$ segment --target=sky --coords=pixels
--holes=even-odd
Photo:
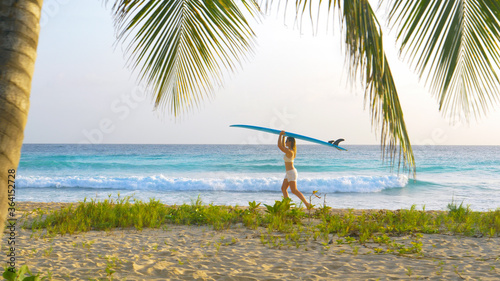
[[[359,82],[351,83],[348,76],[339,30],[321,30],[315,35],[307,28],[300,29],[277,13],[271,13],[259,23],[251,22],[257,37],[257,45],[252,56],[242,64],[242,68],[227,78],[223,88],[216,91],[215,95],[196,108],[175,119],[168,111],[155,111],[152,96],[137,79],[137,73],[129,68],[124,51],[126,45],[117,44],[110,8],[103,6],[102,1],[45,0],[43,7],[38,52],[31,92],[31,103],[24,143],[141,143],[166,144],[276,144],[276,136],[237,128],[228,128],[232,124],[247,124],[281,129],[325,140],[345,138],[344,144],[380,144],[379,132],[372,127],[370,115],[364,104],[363,88]],[[385,28],[385,46],[395,80],[409,135],[413,145],[500,145],[500,106],[481,119],[451,124],[439,111],[436,100],[407,64],[399,59],[393,35]]]

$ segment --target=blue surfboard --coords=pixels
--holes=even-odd
[[[335,141],[328,141],[328,142],[313,138],[298,134],[287,132],[285,130],[285,136],[287,136],[311,142],[336,148],[339,150],[347,151],[348,150],[337,145],[342,141],[344,141],[344,139],[339,139]],[[230,125],[230,127],[233,127],[242,128],[260,131],[279,135],[281,131],[281,130],[249,125]]]

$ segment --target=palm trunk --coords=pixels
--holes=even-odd
[[[43,0],[0,0],[0,7],[0,231],[3,229],[7,216],[10,200],[15,201],[15,193],[9,190],[16,189],[11,186],[19,162],[29,107],[29,99],[31,88],[31,83],[34,70],[39,33],[41,12]]]

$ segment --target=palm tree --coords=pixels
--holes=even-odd
[[[178,115],[196,105],[216,90],[224,81],[224,74],[227,69],[233,71],[239,68],[239,64],[251,53],[255,36],[246,18],[263,16],[261,8],[275,5],[272,0],[264,0],[259,4],[254,0],[241,0],[238,5],[232,0],[115,0],[113,8],[119,40],[127,43],[133,67],[138,68],[142,78],[156,95],[156,106]],[[451,115],[462,114],[465,118],[481,116],[499,100],[500,82],[496,72],[500,64],[499,40],[500,36],[500,6],[495,0],[419,1],[386,0],[389,11],[388,22],[396,31],[401,53],[416,69],[419,75],[429,81],[432,93],[437,96],[442,111]],[[384,50],[381,27],[368,0],[333,0],[316,2],[303,0],[301,1],[279,1],[295,3],[297,17],[309,16],[316,25],[312,11],[319,7],[328,10],[328,16],[339,18],[351,77],[360,79],[365,87],[365,100],[369,107],[373,125],[380,131],[383,154],[395,163],[394,159],[415,174],[415,162],[396,88]],[[28,109],[31,80],[35,60],[42,0],[2,0],[0,7],[0,103],[0,176],[0,221],[5,221],[7,207],[8,171],[17,168]]]
[[[29,107],[29,99],[31,87],[31,82],[34,70],[39,32],[39,25],[43,0],[20,1],[14,0],[1,0],[0,5],[0,170],[0,229],[2,229],[7,216],[9,198],[15,201],[15,188],[10,186],[19,162]]]

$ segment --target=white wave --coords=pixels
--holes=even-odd
[[[83,188],[129,190],[149,190],[172,191],[194,190],[207,191],[244,191],[248,192],[271,191],[280,191],[282,179],[274,177],[259,177],[255,178],[247,177],[205,178],[196,179],[192,178],[177,177],[168,177],[161,175],[143,177],[139,176],[119,177],[107,177],[103,176],[89,177],[70,176],[64,177],[50,177],[40,176],[18,177],[15,184],[19,187],[44,188]],[[299,178],[298,183],[299,191],[310,192],[317,190],[320,192],[361,192],[365,193],[378,192],[390,188],[400,188],[406,186],[408,182],[408,178],[404,176],[399,176],[392,175],[388,176],[347,176],[335,178]]]

